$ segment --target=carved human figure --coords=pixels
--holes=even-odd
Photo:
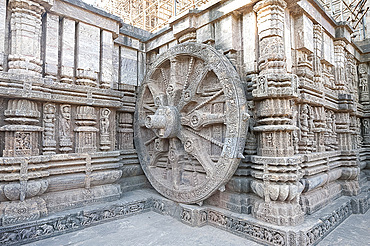
[[[364,134],[369,134],[369,130],[370,124],[368,119],[363,119]]]
[[[70,105],[62,105],[61,108],[61,137],[70,137],[70,133],[71,129],[70,122],[71,115],[70,114]]]
[[[102,108],[100,114],[100,144],[101,144],[100,148],[102,151],[106,151],[110,150],[111,141],[110,140],[110,132],[109,130],[110,126],[110,122],[109,117],[112,111],[107,108]]]
[[[56,143],[55,138],[55,118],[56,108],[55,104],[50,103],[46,103],[44,106],[43,125],[44,125],[43,140],[43,153],[46,154],[55,154]]]
[[[104,108],[101,113],[100,125],[101,129],[101,134],[109,134],[109,126],[110,122],[109,121],[109,116],[111,112],[109,109],[105,108]]]
[[[360,81],[359,85],[361,92],[367,92],[368,94],[369,90],[368,92],[368,87],[367,80],[365,78],[361,78]]]
[[[60,149],[61,152],[68,152],[72,150],[71,145],[72,147],[71,134],[71,105],[70,105],[65,104],[60,106],[60,114],[59,118],[60,130],[60,142],[59,144],[61,148]]]
[[[309,125],[308,121],[309,117],[308,114],[309,112],[308,105],[306,104],[302,106],[300,117],[301,121],[301,130],[304,132],[308,132],[309,130]]]

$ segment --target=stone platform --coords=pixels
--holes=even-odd
[[[134,223],[135,220],[148,217],[155,212],[164,216],[160,217],[156,216],[149,224],[156,225],[158,232],[162,225],[170,230],[172,222],[175,229],[179,224],[173,221],[168,215],[187,225],[195,227],[200,231],[194,234],[203,235],[202,231],[206,232],[214,230],[209,226],[218,228],[231,233],[229,238],[235,238],[234,235],[240,236],[240,240],[248,239],[266,245],[315,245],[350,216],[355,213],[365,213],[368,207],[368,198],[365,193],[356,197],[342,197],[323,209],[305,219],[304,223],[296,227],[279,227],[258,221],[248,214],[239,214],[211,206],[185,205],[173,202],[162,197],[152,190],[140,190],[127,193],[118,201],[71,210],[55,214],[34,222],[0,228],[0,244],[9,245],[18,245],[22,243],[34,242],[38,240],[61,235],[70,232],[80,233],[75,231],[83,229],[90,231],[95,229],[84,229],[87,227],[113,221],[118,225],[113,231],[120,232],[119,226],[125,217],[134,216],[129,219]],[[179,237],[186,238],[187,233],[191,234],[191,230],[179,225],[179,229],[187,231]],[[357,215],[365,220],[369,216]],[[141,237],[132,237],[137,241]],[[103,228],[110,227],[107,223]],[[145,227],[138,229],[144,231]],[[59,239],[47,239],[51,241]],[[168,222],[162,224],[163,220]],[[172,236],[167,239],[172,240]]]

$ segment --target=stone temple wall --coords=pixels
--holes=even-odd
[[[137,38],[147,33],[137,31],[134,38],[120,33],[121,20],[81,2],[69,1],[53,1],[5,0],[0,2],[0,217],[2,226],[40,218],[52,212],[80,206],[95,202],[119,199],[122,192],[147,186],[147,182],[138,162],[133,143],[133,113],[135,109],[135,87],[143,74],[145,54],[142,49],[143,45]]]
[[[203,203],[207,206],[211,205],[240,214],[250,214],[257,219],[276,225],[299,225],[308,216],[343,196],[366,195],[358,204],[358,210],[363,213],[368,207],[368,178],[370,174],[370,118],[369,71],[370,51],[366,42],[354,44],[351,39],[352,30],[348,26],[335,22],[312,0],[290,1],[279,0],[243,1],[234,0],[214,2],[173,19],[168,27],[154,34],[123,24],[120,19],[76,0],[35,1],[31,0],[0,0],[0,211],[1,227],[34,220],[58,211],[119,199],[128,191],[150,186],[140,166],[134,143],[134,116],[138,85],[143,81],[145,72],[155,63],[157,58],[179,44],[181,48],[192,43],[206,44],[231,63],[240,79],[247,102],[244,106],[250,116],[244,151],[237,158],[242,160],[229,181]],[[221,227],[230,226],[215,211],[200,219]],[[192,71],[192,67],[181,67],[181,61],[172,57],[166,66],[174,65],[180,71]],[[216,139],[212,131],[207,135],[197,134],[202,139]],[[158,200],[152,204],[154,209],[165,210]],[[200,147],[209,154],[213,151],[210,145]],[[213,141],[217,146],[219,154],[223,146],[220,141]],[[224,123],[217,114],[210,121]],[[170,74],[171,78],[181,80],[175,72]],[[334,220],[341,222],[348,214]],[[190,215],[181,216],[191,222]],[[210,84],[216,77],[207,79]],[[146,109],[156,112],[150,106]]]
[[[279,225],[295,225],[302,222],[305,214],[311,214],[342,196],[354,196],[367,189],[369,133],[369,65],[365,50],[351,41],[351,28],[335,21],[324,13],[319,5],[314,1],[298,1],[265,0],[261,1],[227,1],[220,4],[208,5],[172,21],[171,26],[158,35],[146,41],[147,63],[151,64],[157,56],[179,43],[188,42],[196,42],[211,45],[229,59],[240,76],[246,92],[248,111],[251,116],[244,152],[244,158],[233,176],[226,186],[226,190],[217,192],[205,202],[240,213],[251,213],[255,218]]]

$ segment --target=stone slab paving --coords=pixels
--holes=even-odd
[[[368,210],[366,214],[353,214],[340,225],[319,243],[318,246],[370,246],[370,210]]]
[[[184,224],[169,216],[164,216],[151,211],[145,213],[122,219],[116,220],[95,226],[90,227],[82,230],[46,239],[28,244],[34,246],[59,246],[63,245],[86,246],[100,245],[109,246],[123,245],[132,246],[168,246],[172,245],[181,246],[197,245],[202,246],[215,246],[238,245],[259,246],[260,244],[254,242],[240,237],[219,229],[210,226],[206,226],[198,228],[191,227]]]
[[[184,224],[169,216],[164,216],[154,212],[148,212],[141,214],[109,222],[94,226],[78,231],[46,239],[28,244],[34,246],[58,246],[65,245],[85,246],[98,245],[113,246],[118,245],[141,246],[167,246],[171,245],[182,246],[195,245],[212,246],[239,245],[258,246],[259,244],[224,231],[210,226],[206,226],[198,228],[191,227]],[[352,215],[325,238],[318,246],[370,246],[370,209],[365,215],[357,214]]]

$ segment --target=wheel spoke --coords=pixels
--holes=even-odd
[[[194,108],[190,111],[189,111],[187,115],[188,115],[194,112],[194,111],[199,109],[200,108],[204,106],[219,96],[223,93],[223,90],[219,90],[219,91],[209,98],[208,98],[201,103],[199,104]]]
[[[225,115],[222,113],[216,113],[218,114],[212,113],[202,113],[197,111],[189,115],[185,116],[181,118],[181,124],[184,125],[188,126],[197,131],[204,127],[211,125],[218,124],[224,124],[225,122]]]
[[[179,137],[184,146],[184,150],[198,160],[199,163],[201,164],[205,171],[208,176],[212,176],[214,172],[214,168],[215,164],[210,159],[207,155],[203,154],[208,152],[201,143],[201,142],[198,137],[197,139],[197,134],[196,134],[189,129],[185,130],[183,129],[179,135]]]
[[[200,83],[201,83],[206,76],[210,70],[210,66],[204,66],[201,71],[200,71],[196,77],[192,82],[192,83],[188,85],[187,89],[183,89],[181,99],[178,105],[178,109],[180,110],[186,105],[190,102],[193,101],[194,96],[195,96]]]

